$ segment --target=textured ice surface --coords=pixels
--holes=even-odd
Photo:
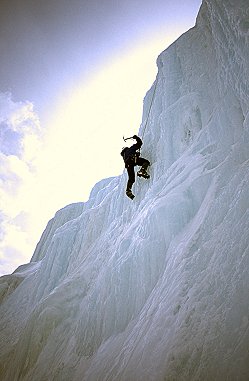
[[[148,125],[144,128],[155,83],[145,97],[143,119],[139,134],[144,140],[142,155],[151,161],[150,180],[138,178],[134,187],[136,198],[132,201],[125,196],[126,174],[99,182],[93,189],[88,202],[69,206],[58,212],[43,234],[30,264],[18,269],[16,273],[1,278],[0,289],[3,300],[0,310],[1,326],[0,340],[1,358],[0,379],[6,381],[140,381],[245,381],[249,379],[249,116],[249,0],[208,0],[203,2],[195,27],[182,36],[158,57],[158,83]]]

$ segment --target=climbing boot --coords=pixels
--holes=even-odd
[[[133,194],[131,190],[132,189],[128,189],[126,190],[126,194],[130,199],[134,199],[135,196]]]
[[[141,168],[137,173],[137,174],[139,177],[143,177],[147,179],[151,178],[150,177],[150,176],[144,168]]]

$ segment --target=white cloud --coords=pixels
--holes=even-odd
[[[0,93],[0,189],[0,211],[1,215],[0,224],[0,272],[4,273],[14,270],[17,264],[30,259],[34,246],[27,229],[28,214],[24,209],[29,209],[23,201],[25,199],[24,194],[27,184],[31,184],[35,171],[35,161],[40,143],[40,138],[41,132],[38,118],[33,109],[33,105],[29,102],[14,102],[11,97],[10,93]],[[26,212],[26,218],[23,217]]]

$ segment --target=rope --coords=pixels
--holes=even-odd
[[[142,136],[142,141],[143,139],[144,135],[148,122],[151,110],[154,100],[155,95],[158,82],[159,74],[159,73],[158,71],[156,78],[155,86],[154,89],[151,102],[150,105],[147,117],[145,125]]]

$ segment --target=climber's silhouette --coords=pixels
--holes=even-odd
[[[150,164],[148,160],[138,156],[140,156],[140,151],[139,151],[143,143],[141,139],[136,135],[135,134],[132,138],[132,139],[136,139],[136,144],[135,144],[128,148],[129,147],[125,147],[122,149],[121,156],[122,156],[125,163],[125,168],[127,169],[128,175],[128,180],[127,184],[126,195],[132,199],[135,197],[131,191],[133,183],[135,182],[135,174],[134,167],[138,165],[142,168],[138,171],[137,175],[141,177],[148,178],[150,177],[148,173],[147,174],[147,169]]]

